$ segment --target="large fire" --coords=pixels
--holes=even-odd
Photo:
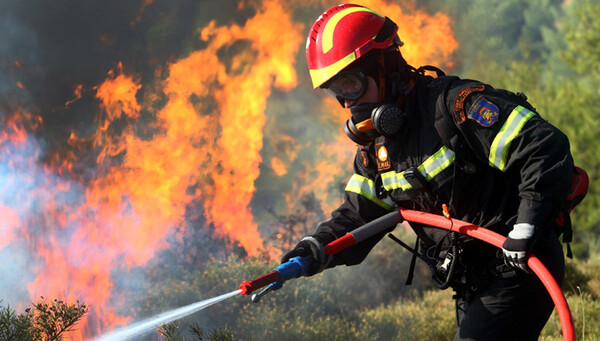
[[[68,336],[76,340],[85,339],[128,322],[133,318],[118,312],[115,305],[126,304],[128,298],[113,290],[112,273],[116,268],[128,270],[145,265],[158,251],[168,247],[167,237],[187,228],[186,209],[194,200],[202,203],[207,224],[214,225],[216,232],[239,244],[250,255],[275,255],[267,246],[251,208],[252,201],[259,189],[255,184],[261,175],[261,164],[278,177],[296,177],[289,191],[281,194],[290,208],[303,194],[315,193],[325,212],[334,208],[340,201],[327,199],[328,186],[339,174],[350,170],[354,146],[340,132],[346,113],[331,99],[322,101],[328,115],[322,120],[337,123],[340,130],[333,131],[327,145],[297,146],[295,137],[278,132],[274,126],[267,131],[267,102],[273,91],[287,92],[297,87],[296,58],[302,58],[305,32],[312,22],[297,23],[292,14],[298,5],[279,0],[266,0],[252,5],[240,3],[239,9],[255,5],[255,11],[244,23],[221,26],[213,20],[196,32],[204,47],[161,65],[168,71],[163,79],[157,71],[155,79],[143,82],[135,65],[120,65],[90,90],[74,83],[74,93],[62,102],[68,108],[81,98],[83,92],[93,92],[97,102],[96,131],[86,137],[73,130],[67,139],[72,152],[47,151],[50,157],[43,159],[44,143],[35,134],[45,129],[39,117],[19,109],[2,116],[0,128],[0,175],[4,183],[0,200],[0,254],[28,254],[24,272],[30,274],[26,289],[28,297],[17,298],[24,304],[41,296],[71,301],[84,301],[91,309],[77,329]],[[449,18],[441,14],[431,15],[419,10],[405,12],[397,5],[374,0],[358,2],[388,16],[399,24],[405,58],[414,65],[421,62],[449,66],[451,53],[457,45],[450,30]],[[266,133],[274,140],[294,145],[283,154],[264,161],[261,154]],[[77,173],[78,152],[87,149],[94,158],[86,176]],[[299,158],[303,148],[310,148],[317,156],[301,163],[307,172],[299,174],[289,166]],[[150,0],[144,0],[141,12],[147,11],[155,4]],[[150,113],[151,121],[141,119],[144,110]],[[141,21],[141,14],[132,19],[132,26]],[[299,107],[293,115],[301,115],[304,109]],[[318,12],[332,5],[328,1]],[[24,85],[16,81],[18,89],[25,89]],[[3,292],[0,300],[10,293]]]

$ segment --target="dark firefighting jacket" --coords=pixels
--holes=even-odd
[[[359,147],[354,164],[354,174],[346,186],[343,204],[333,212],[330,220],[319,225],[314,236],[325,244],[370,221],[400,207],[442,215],[442,205],[446,204],[452,217],[490,229],[506,236],[515,223],[529,223],[540,229],[553,228],[553,221],[563,205],[571,184],[573,163],[568,140],[564,134],[542,118],[522,96],[475,81],[446,76],[435,78],[419,75],[416,84],[407,97],[405,110],[409,120],[409,128],[403,135],[390,138],[379,138],[367,146]],[[331,265],[360,263],[386,233],[382,233],[336,255]],[[442,243],[448,232],[421,225],[410,224],[422,241],[422,249]],[[451,123],[455,133],[450,142],[442,139],[436,125],[445,119]],[[490,255],[490,248],[481,241],[467,239],[466,244],[474,246],[469,254],[479,250]]]

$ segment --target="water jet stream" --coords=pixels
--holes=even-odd
[[[121,328],[113,332],[100,336],[93,341],[114,341],[127,340],[140,335],[161,325],[181,318],[203,309],[241,293],[241,290],[236,290],[229,293],[195,303],[163,313]]]

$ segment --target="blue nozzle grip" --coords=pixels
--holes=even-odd
[[[279,272],[281,277],[279,282],[283,282],[290,279],[300,277],[304,275],[308,270],[309,265],[309,261],[303,257],[294,257],[290,259],[285,263],[278,266],[275,270]]]
[[[309,263],[307,259],[298,256],[290,259],[287,262],[280,265],[274,270],[280,273],[280,280],[272,283],[268,286],[267,291],[280,289],[285,281],[293,278],[297,278],[303,276],[308,271]]]

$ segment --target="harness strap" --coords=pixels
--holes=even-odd
[[[388,237],[412,253],[411,263],[410,264],[405,285],[411,285],[414,275],[414,271],[416,263],[416,258],[418,257],[424,261],[429,264],[430,262],[428,259],[422,256],[418,252],[418,248],[420,240],[418,235],[415,242],[415,246],[416,247],[412,248],[390,233]]]

